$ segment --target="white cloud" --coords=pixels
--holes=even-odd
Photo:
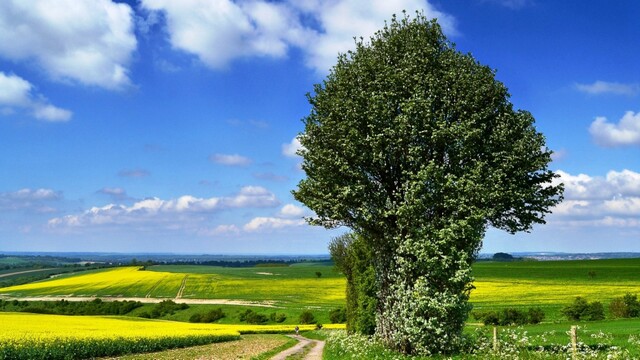
[[[128,199],[128,196],[125,190],[121,188],[117,187],[113,188],[107,187],[105,187],[101,189],[96,192],[102,194],[109,196],[115,200],[119,200]]]
[[[304,216],[306,212],[304,208],[297,206],[293,204],[285,204],[279,212],[278,215],[282,217],[291,218],[300,218]]]
[[[250,165],[252,161],[248,158],[237,154],[214,154],[209,157],[209,160],[215,163],[223,165],[232,166],[245,166]]]
[[[299,150],[303,148],[298,138],[299,137],[294,137],[291,141],[290,143],[284,144],[282,146],[282,154],[288,157],[290,157],[294,158],[298,157],[297,152]]]
[[[34,61],[55,80],[69,80],[110,89],[118,89],[130,84],[128,69],[131,56],[137,45],[134,33],[134,24],[133,11],[129,5],[108,0],[2,0],[0,4],[0,56],[13,61]]]
[[[54,201],[62,200],[62,193],[51,189],[42,188],[36,189],[25,188],[16,191],[8,192],[0,192],[0,211],[27,210],[34,211],[40,213],[47,213],[56,211],[57,210],[45,204]]]
[[[640,146],[640,112],[634,114],[632,111],[627,111],[617,124],[609,123],[605,117],[597,117],[590,127],[589,131],[595,142],[599,145],[607,147],[628,146]]]
[[[324,74],[335,63],[338,53],[343,53],[355,47],[353,38],[363,36],[366,40],[394,14],[400,15],[403,9],[411,14],[420,9],[428,18],[437,17],[446,32],[452,34],[456,32],[454,18],[437,10],[426,0],[337,0],[333,1],[289,0],[274,2],[263,0],[234,1],[228,0],[142,0],[142,7],[147,10],[164,12],[169,40],[174,48],[195,55],[204,63],[213,68],[222,68],[234,59],[246,57],[263,56],[278,58],[285,57],[292,46],[303,50],[308,66]]]
[[[31,83],[16,75],[10,74],[8,75],[0,71],[0,106],[10,108],[21,108],[31,112],[32,116],[40,120],[52,122],[67,121],[72,117],[72,112],[52,105],[42,96],[34,93],[34,88]]]
[[[627,84],[614,82],[610,82],[602,81],[598,80],[591,84],[575,84],[576,89],[582,92],[593,95],[606,94],[626,95],[631,96],[636,95],[640,90],[640,85],[636,84]]]
[[[303,46],[306,56],[308,66],[323,74],[327,72],[336,63],[337,55],[354,49],[354,38],[362,37],[367,40],[390,19],[392,14],[402,16],[402,11],[406,10],[407,14],[413,16],[416,11],[423,11],[425,16],[429,18],[437,18],[445,33],[456,34],[455,21],[453,17],[435,9],[429,2],[422,0],[398,0],[394,1],[382,0],[353,0],[331,1],[308,1],[302,0],[293,2],[299,4],[304,4],[301,8],[306,9],[306,15],[314,18],[320,25],[320,29]]]
[[[208,214],[223,210],[238,208],[256,208],[275,207],[280,204],[275,195],[263,187],[247,186],[241,189],[238,194],[228,197],[199,198],[189,195],[185,195],[175,199],[165,200],[157,198],[150,198],[139,201],[130,206],[111,204],[100,207],[94,207],[78,215],[69,215],[52,219],[48,221],[51,227],[66,226],[75,227],[110,224],[135,224],[144,223],[161,224],[175,226],[184,222],[193,223],[205,220],[197,215],[202,214]]]
[[[582,227],[587,226],[596,227],[600,226],[627,227],[640,225],[640,173],[629,170],[611,171],[604,177],[591,176],[584,174],[574,175],[561,171],[557,171],[561,178],[554,180],[565,184],[565,200],[554,208],[549,220],[550,224],[562,225],[572,227]]]
[[[256,217],[242,227],[244,230],[250,232],[275,229],[279,229],[287,227],[293,227],[305,225],[305,221],[301,219],[286,219],[274,217]]]

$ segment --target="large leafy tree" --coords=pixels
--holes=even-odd
[[[300,134],[302,165],[307,177],[300,182],[293,196],[318,214],[311,222],[326,227],[347,226],[364,238],[372,252],[378,288],[376,332],[388,346],[407,353],[424,354],[453,352],[459,346],[464,323],[469,311],[468,299],[473,280],[470,267],[478,252],[487,227],[491,226],[511,232],[529,231],[535,223],[544,223],[544,215],[562,199],[562,187],[550,184],[555,174],[547,168],[552,158],[543,135],[535,129],[533,116],[528,112],[513,109],[506,86],[496,80],[493,70],[478,63],[471,55],[459,53],[443,34],[437,22],[417,13],[415,17],[392,18],[391,22],[368,41],[356,40],[356,50],[340,56],[324,82],[316,85],[309,99],[313,111],[304,119],[305,131]]]

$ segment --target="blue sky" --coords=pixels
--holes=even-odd
[[[471,52],[478,61],[497,70],[497,78],[509,87],[515,107],[531,111],[555,155],[552,166],[566,186],[566,199],[543,226],[536,226],[530,234],[510,235],[489,229],[482,251],[640,251],[640,4],[636,1],[455,0],[449,1],[399,0],[246,0],[147,0],[119,2],[108,0],[5,0],[0,5],[0,251],[88,251],[275,254],[326,253],[326,243],[345,229],[329,231],[306,225],[301,217],[313,215],[289,193],[304,176],[295,153],[297,134],[303,129],[301,119],[311,111],[304,95],[325,77],[339,52],[350,50],[354,36],[368,37],[396,12],[421,10],[429,17],[437,17],[449,39],[463,52]]]

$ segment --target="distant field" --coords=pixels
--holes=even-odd
[[[471,301],[477,309],[491,309],[511,306],[518,307],[541,306],[547,314],[547,320],[556,320],[561,319],[560,309],[571,302],[579,295],[591,301],[600,301],[607,307],[610,301],[627,293],[640,294],[640,259],[612,259],[608,260],[547,261],[499,262],[479,262],[474,265],[475,283],[476,289],[471,292]]]
[[[0,295],[21,297],[54,295],[174,298],[179,295],[183,299],[224,299],[253,302],[264,302],[285,308],[315,307],[324,311],[343,306],[345,299],[345,280],[333,267],[326,264],[303,263],[286,267],[266,267],[232,268],[205,266],[187,266],[173,265],[153,266],[141,272],[137,267],[129,267],[91,271],[75,275],[64,275],[54,279],[0,289]],[[521,307],[542,306],[547,313],[547,320],[560,319],[560,309],[578,296],[586,297],[590,301],[601,301],[607,306],[611,299],[629,293],[640,294],[640,259],[616,259],[612,260],[502,262],[479,262],[474,265],[475,283],[476,289],[471,292],[471,301],[477,309],[490,309],[511,306]]]
[[[224,299],[257,302],[267,302],[279,306],[341,307],[344,302],[344,292],[345,280],[329,266],[304,264],[300,266],[278,267],[231,268],[200,266],[155,266],[141,272],[137,266],[93,271],[74,276],[65,276],[45,281],[10,287],[0,288],[0,294],[4,295],[22,297],[62,295],[76,296],[127,297],[181,298],[190,299]],[[315,272],[321,273],[319,278]]]

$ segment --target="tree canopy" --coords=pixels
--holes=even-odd
[[[447,353],[455,350],[469,309],[467,302],[472,280],[469,267],[477,254],[487,227],[491,226],[511,232],[529,231],[535,223],[544,223],[544,215],[561,200],[562,187],[550,184],[555,174],[548,169],[552,153],[546,146],[544,136],[535,129],[533,116],[527,111],[513,109],[507,88],[497,80],[492,69],[477,62],[471,55],[459,53],[443,34],[437,22],[417,13],[415,17],[394,18],[368,41],[356,40],[356,49],[340,56],[324,82],[316,85],[308,98],[313,110],[304,120],[304,132],[300,134],[302,167],[307,177],[300,182],[293,196],[318,214],[311,223],[328,227],[346,226],[364,238],[372,252],[378,287],[377,332],[389,346],[408,353]]]

